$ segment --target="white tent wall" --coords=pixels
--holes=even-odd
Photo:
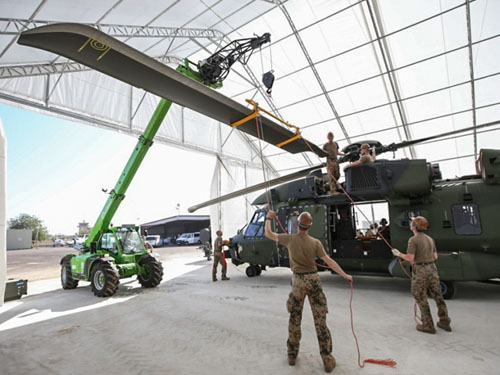
[[[236,162],[232,160],[217,158],[211,185],[211,199],[245,188],[264,181],[264,175],[262,168],[251,165],[247,163]],[[255,209],[251,204],[254,198],[263,192],[264,190],[222,202],[211,206],[210,211],[212,239],[215,239],[217,230],[222,230],[225,238],[233,237],[251,218]],[[266,168],[266,180],[278,177]]]

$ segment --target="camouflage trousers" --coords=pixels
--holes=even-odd
[[[448,312],[447,307],[441,293],[440,281],[435,264],[433,263],[415,264],[413,268],[411,290],[414,297],[420,309],[422,324],[425,328],[432,329],[434,325],[427,299],[428,294],[435,300],[438,310],[439,321],[445,325],[450,325],[451,320],[448,316]]]
[[[327,167],[329,179],[330,192],[332,192],[332,193],[336,191],[336,182],[334,181],[340,178],[340,173],[339,166],[337,161],[329,160],[327,160]],[[335,178],[335,180],[332,178],[332,174]]]
[[[226,261],[222,259],[222,253],[218,252],[215,252],[213,257],[214,259],[212,272],[212,276],[214,280],[216,279],[217,269],[219,263],[221,264],[222,268],[222,278],[226,278],[227,266]]]
[[[330,332],[326,323],[326,315],[328,311],[327,301],[322,289],[321,281],[317,273],[309,274],[294,274],[292,280],[292,290],[287,301],[287,309],[290,314],[288,327],[289,333],[287,344],[287,353],[289,358],[296,358],[299,350],[301,335],[301,324],[302,314],[305,297],[308,297],[312,312],[321,355],[323,358],[331,354],[332,350],[332,342]]]

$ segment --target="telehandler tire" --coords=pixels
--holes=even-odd
[[[74,280],[72,276],[71,268],[70,259],[66,259],[62,262],[61,267],[61,284],[64,290],[72,289],[76,288],[78,285],[79,280]]]
[[[143,267],[148,271],[147,274],[138,274],[137,278],[142,287],[148,288],[152,288],[157,286],[161,283],[163,275],[163,267],[161,263],[151,256],[145,256],[139,261],[139,265]]]
[[[91,284],[92,290],[96,296],[101,297],[107,297],[111,296],[115,294],[118,287],[119,282],[119,278],[114,268],[110,263],[106,262],[99,262],[92,267],[91,278]]]

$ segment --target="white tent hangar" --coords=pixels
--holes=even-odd
[[[500,2],[492,0],[404,0],[296,0],[292,1],[234,0],[92,0],[73,2],[58,0],[13,0],[0,2],[0,101],[136,136],[145,128],[159,98],[55,54],[19,45],[15,42],[23,30],[55,22],[73,22],[89,24],[172,67],[187,56],[194,62],[203,59],[231,40],[270,32],[272,43],[255,52],[247,67],[235,65],[220,92],[242,103],[249,97],[288,121],[300,127],[305,138],[319,145],[324,143],[327,131],[333,131],[341,147],[353,141],[372,139],[388,144],[500,120],[500,35]],[[185,108],[174,105],[156,136],[156,141],[213,155],[217,161],[211,188],[213,197],[263,181],[258,140]],[[396,152],[396,157],[425,158],[432,162],[440,162],[444,178],[473,173],[473,162],[481,148],[498,148],[500,128],[495,126],[453,137],[433,141]],[[290,172],[319,162],[314,154],[291,155],[274,146],[263,145],[264,164],[270,177]],[[232,234],[252,213],[248,203],[251,199],[240,198],[222,204],[212,210],[212,225]],[[276,77],[272,97],[268,97],[260,82],[262,73],[271,69]]]

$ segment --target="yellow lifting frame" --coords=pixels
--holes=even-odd
[[[236,127],[260,115],[260,112],[262,112],[273,118],[283,124],[290,128],[295,129],[295,135],[292,137],[275,145],[278,147],[281,147],[294,141],[301,137],[300,130],[297,126],[293,125],[282,119],[278,117],[266,110],[258,106],[258,103],[250,99],[245,99],[249,104],[253,105],[253,112],[249,115],[238,121],[231,123],[231,127]]]

